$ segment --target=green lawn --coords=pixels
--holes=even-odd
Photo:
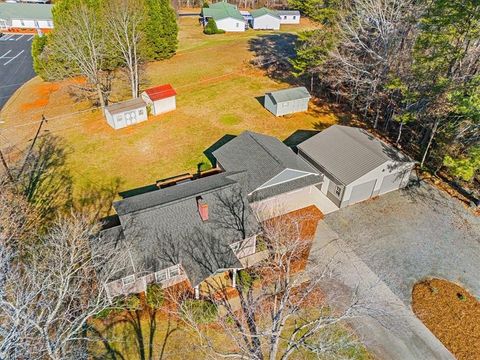
[[[104,186],[118,179],[123,190],[150,184],[159,179],[195,170],[198,164],[208,162],[203,152],[226,134],[235,135],[247,129],[273,135],[283,140],[297,130],[321,128],[337,122],[337,117],[326,107],[321,106],[308,112],[278,119],[264,109],[260,102],[265,92],[290,86],[267,77],[264,72],[249,64],[255,54],[250,49],[249,41],[255,37],[275,33],[248,31],[244,33],[205,36],[195,18],[180,18],[179,53],[169,60],[148,64],[145,68],[145,77],[141,88],[170,82],[177,91],[177,111],[151,118],[146,122],[121,130],[114,130],[109,127],[98,110],[88,110],[91,105],[87,102],[75,102],[71,95],[76,92],[71,80],[50,85],[36,78],[19,90],[19,94],[7,104],[0,115],[4,121],[0,148],[13,145],[17,148],[26,148],[36,129],[35,123],[43,112],[49,121],[44,128],[52,134],[62,136],[69,151],[67,164],[72,173],[77,191],[88,186]],[[128,97],[128,86],[119,79],[114,82],[113,102]],[[307,22],[300,25],[287,27],[283,31],[298,31],[312,26]]]

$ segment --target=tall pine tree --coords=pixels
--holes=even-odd
[[[143,28],[145,43],[145,57],[149,60],[159,60],[169,58],[175,54],[178,42],[177,37],[178,33],[178,29],[175,12],[171,5],[169,0],[146,0],[145,2],[146,20]]]

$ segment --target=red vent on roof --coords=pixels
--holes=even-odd
[[[145,91],[151,100],[154,101],[163,99],[171,97],[176,95],[177,93],[176,92],[170,84],[166,84],[145,90]]]
[[[197,200],[198,210],[202,221],[208,221],[209,218],[208,205],[202,197],[198,197]]]

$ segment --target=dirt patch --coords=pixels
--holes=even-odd
[[[49,98],[50,94],[51,94],[59,89],[60,85],[56,83],[43,83],[33,87],[30,93],[36,95],[36,99],[30,102],[25,103],[21,105],[21,111],[27,111],[42,108],[49,104]]]
[[[453,354],[458,360],[469,360],[480,359],[480,302],[463,288],[457,285],[447,281],[439,279],[431,279],[415,285],[413,291],[413,310],[417,316],[432,332]]]

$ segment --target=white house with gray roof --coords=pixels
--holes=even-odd
[[[279,15],[281,24],[299,24],[300,22],[301,16],[300,11],[294,10],[281,10],[277,11],[278,16]]]
[[[198,297],[200,285],[214,275],[229,272],[234,286],[236,271],[248,265],[248,257],[256,252],[256,238],[260,231],[260,226],[250,207],[247,197],[245,184],[247,180],[246,173],[239,171],[218,174],[207,177],[189,181],[163,189],[158,189],[124,199],[113,203],[118,219],[100,232],[100,240],[103,246],[110,244],[116,251],[126,255],[116,274],[107,281],[106,288],[110,298],[121,295],[144,292],[149,284],[156,283],[165,288],[186,281],[194,288]]]
[[[264,107],[276,116],[282,116],[294,113],[307,111],[309,102],[311,96],[305,87],[298,87],[292,88],[265,93],[264,103]]]
[[[340,207],[344,207],[406,186],[414,163],[407,157],[394,148],[363,129],[338,125],[334,125],[298,145],[298,154],[316,168],[325,177],[321,190],[330,200]]]

